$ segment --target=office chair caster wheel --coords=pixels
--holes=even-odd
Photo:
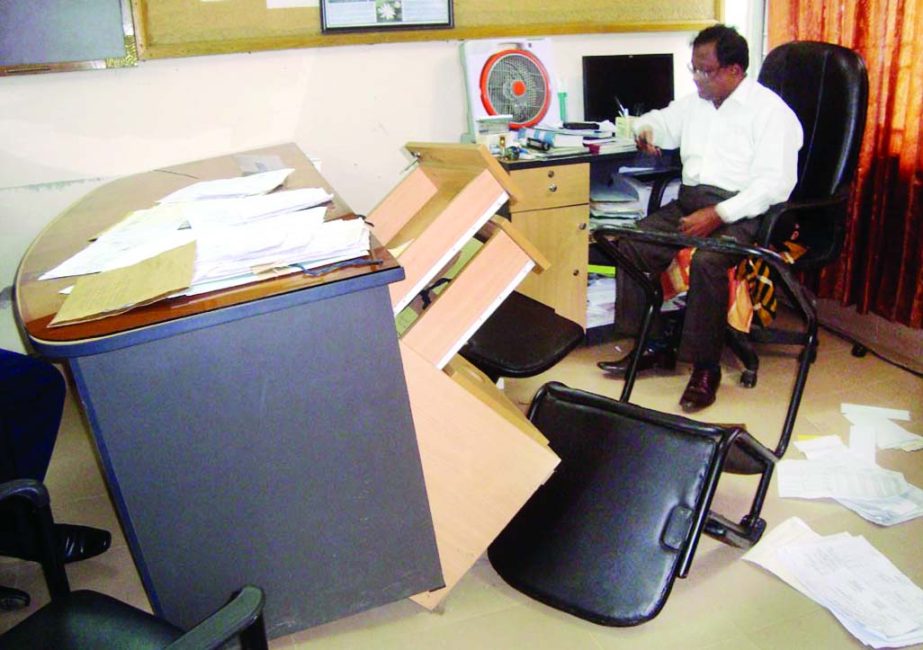
[[[25,608],[29,606],[31,601],[29,594],[20,590],[7,587],[0,587],[0,611],[12,611]]]
[[[752,388],[756,386],[757,380],[757,371],[753,370],[744,370],[740,377],[740,383],[743,387],[748,388]]]
[[[860,358],[866,356],[868,349],[862,344],[857,343],[853,345],[851,352],[852,356]]]

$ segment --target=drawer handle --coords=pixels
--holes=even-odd
[[[553,178],[555,175],[555,171],[553,170],[549,170],[547,175],[548,175],[549,178]]]
[[[572,273],[573,276],[576,277],[580,275],[580,273],[579,269],[574,269]]]
[[[551,184],[550,186],[549,184],[548,190],[553,193],[557,191],[558,188],[556,184]]]
[[[587,226],[587,224],[585,223],[580,223],[578,227],[580,231],[585,230],[586,230]]]

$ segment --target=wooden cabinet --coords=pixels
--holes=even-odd
[[[522,192],[524,198],[511,201],[509,209],[512,224],[550,260],[551,266],[541,274],[528,277],[519,288],[521,292],[552,307],[560,314],[586,327],[586,316],[588,232],[589,163],[579,163],[517,169],[513,168],[510,175]]]

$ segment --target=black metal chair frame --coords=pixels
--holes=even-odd
[[[702,532],[735,546],[751,546],[766,526],[759,516],[764,488],[742,523],[737,525],[710,510],[719,480],[733,454],[744,454],[753,465],[762,466],[765,489],[775,462],[775,456],[741,427],[706,424],[551,382],[538,389],[527,416],[548,438],[552,449],[562,457],[561,465],[508,525],[488,550],[489,559],[502,578],[517,589],[555,608],[602,625],[635,626],[656,616],[664,605],[676,578],[685,578],[689,572]],[[662,473],[664,466],[673,466],[674,472]]]
[[[735,241],[698,238],[675,234],[645,231],[631,228],[605,228],[595,231],[594,238],[601,250],[615,261],[620,271],[628,274],[642,287],[647,304],[635,342],[637,349],[643,348],[649,335],[653,319],[662,306],[663,296],[658,282],[653,282],[617,249],[616,241],[621,237],[630,237],[643,241],[680,248],[695,247],[718,252],[757,257],[765,261],[778,275],[783,290],[803,321],[802,331],[789,330],[784,333],[787,343],[801,345],[802,350],[798,357],[797,371],[781,432],[774,448],[769,452],[774,459],[781,459],[788,447],[806,384],[808,374],[817,346],[817,320],[815,303],[808,291],[795,279],[787,262],[775,252],[761,247],[740,245]],[[727,471],[734,473],[761,475],[750,510],[739,523],[735,523],[716,513],[711,513],[704,532],[718,539],[739,546],[746,546],[757,542],[765,527],[765,522],[759,517],[771,480],[773,464],[752,463],[752,454],[744,453],[735,445],[730,454]],[[632,355],[619,401],[629,402],[637,375],[638,355]]]

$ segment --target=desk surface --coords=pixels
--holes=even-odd
[[[383,284],[403,279],[403,272],[395,259],[373,238],[370,258],[381,263],[339,269],[318,277],[296,274],[265,280],[202,295],[164,300],[117,315],[94,321],[51,328],[47,326],[66,298],[58,291],[74,283],[74,278],[39,281],[39,276],[85,247],[92,238],[134,210],[151,207],[158,199],[173,191],[202,180],[241,176],[241,171],[234,157],[229,155],[156,170],[115,180],[91,192],[54,220],[38,237],[24,255],[17,274],[15,286],[17,316],[34,344],[50,356],[72,356],[67,344],[93,340],[230,307],[288,294],[312,287],[325,286],[327,291],[300,292],[299,300],[322,298],[352,289],[357,279],[364,283]],[[286,181],[285,188],[323,187],[336,197],[328,209],[327,218],[348,217],[352,212],[294,143],[245,152],[252,155],[278,156],[284,164],[295,169]]]

